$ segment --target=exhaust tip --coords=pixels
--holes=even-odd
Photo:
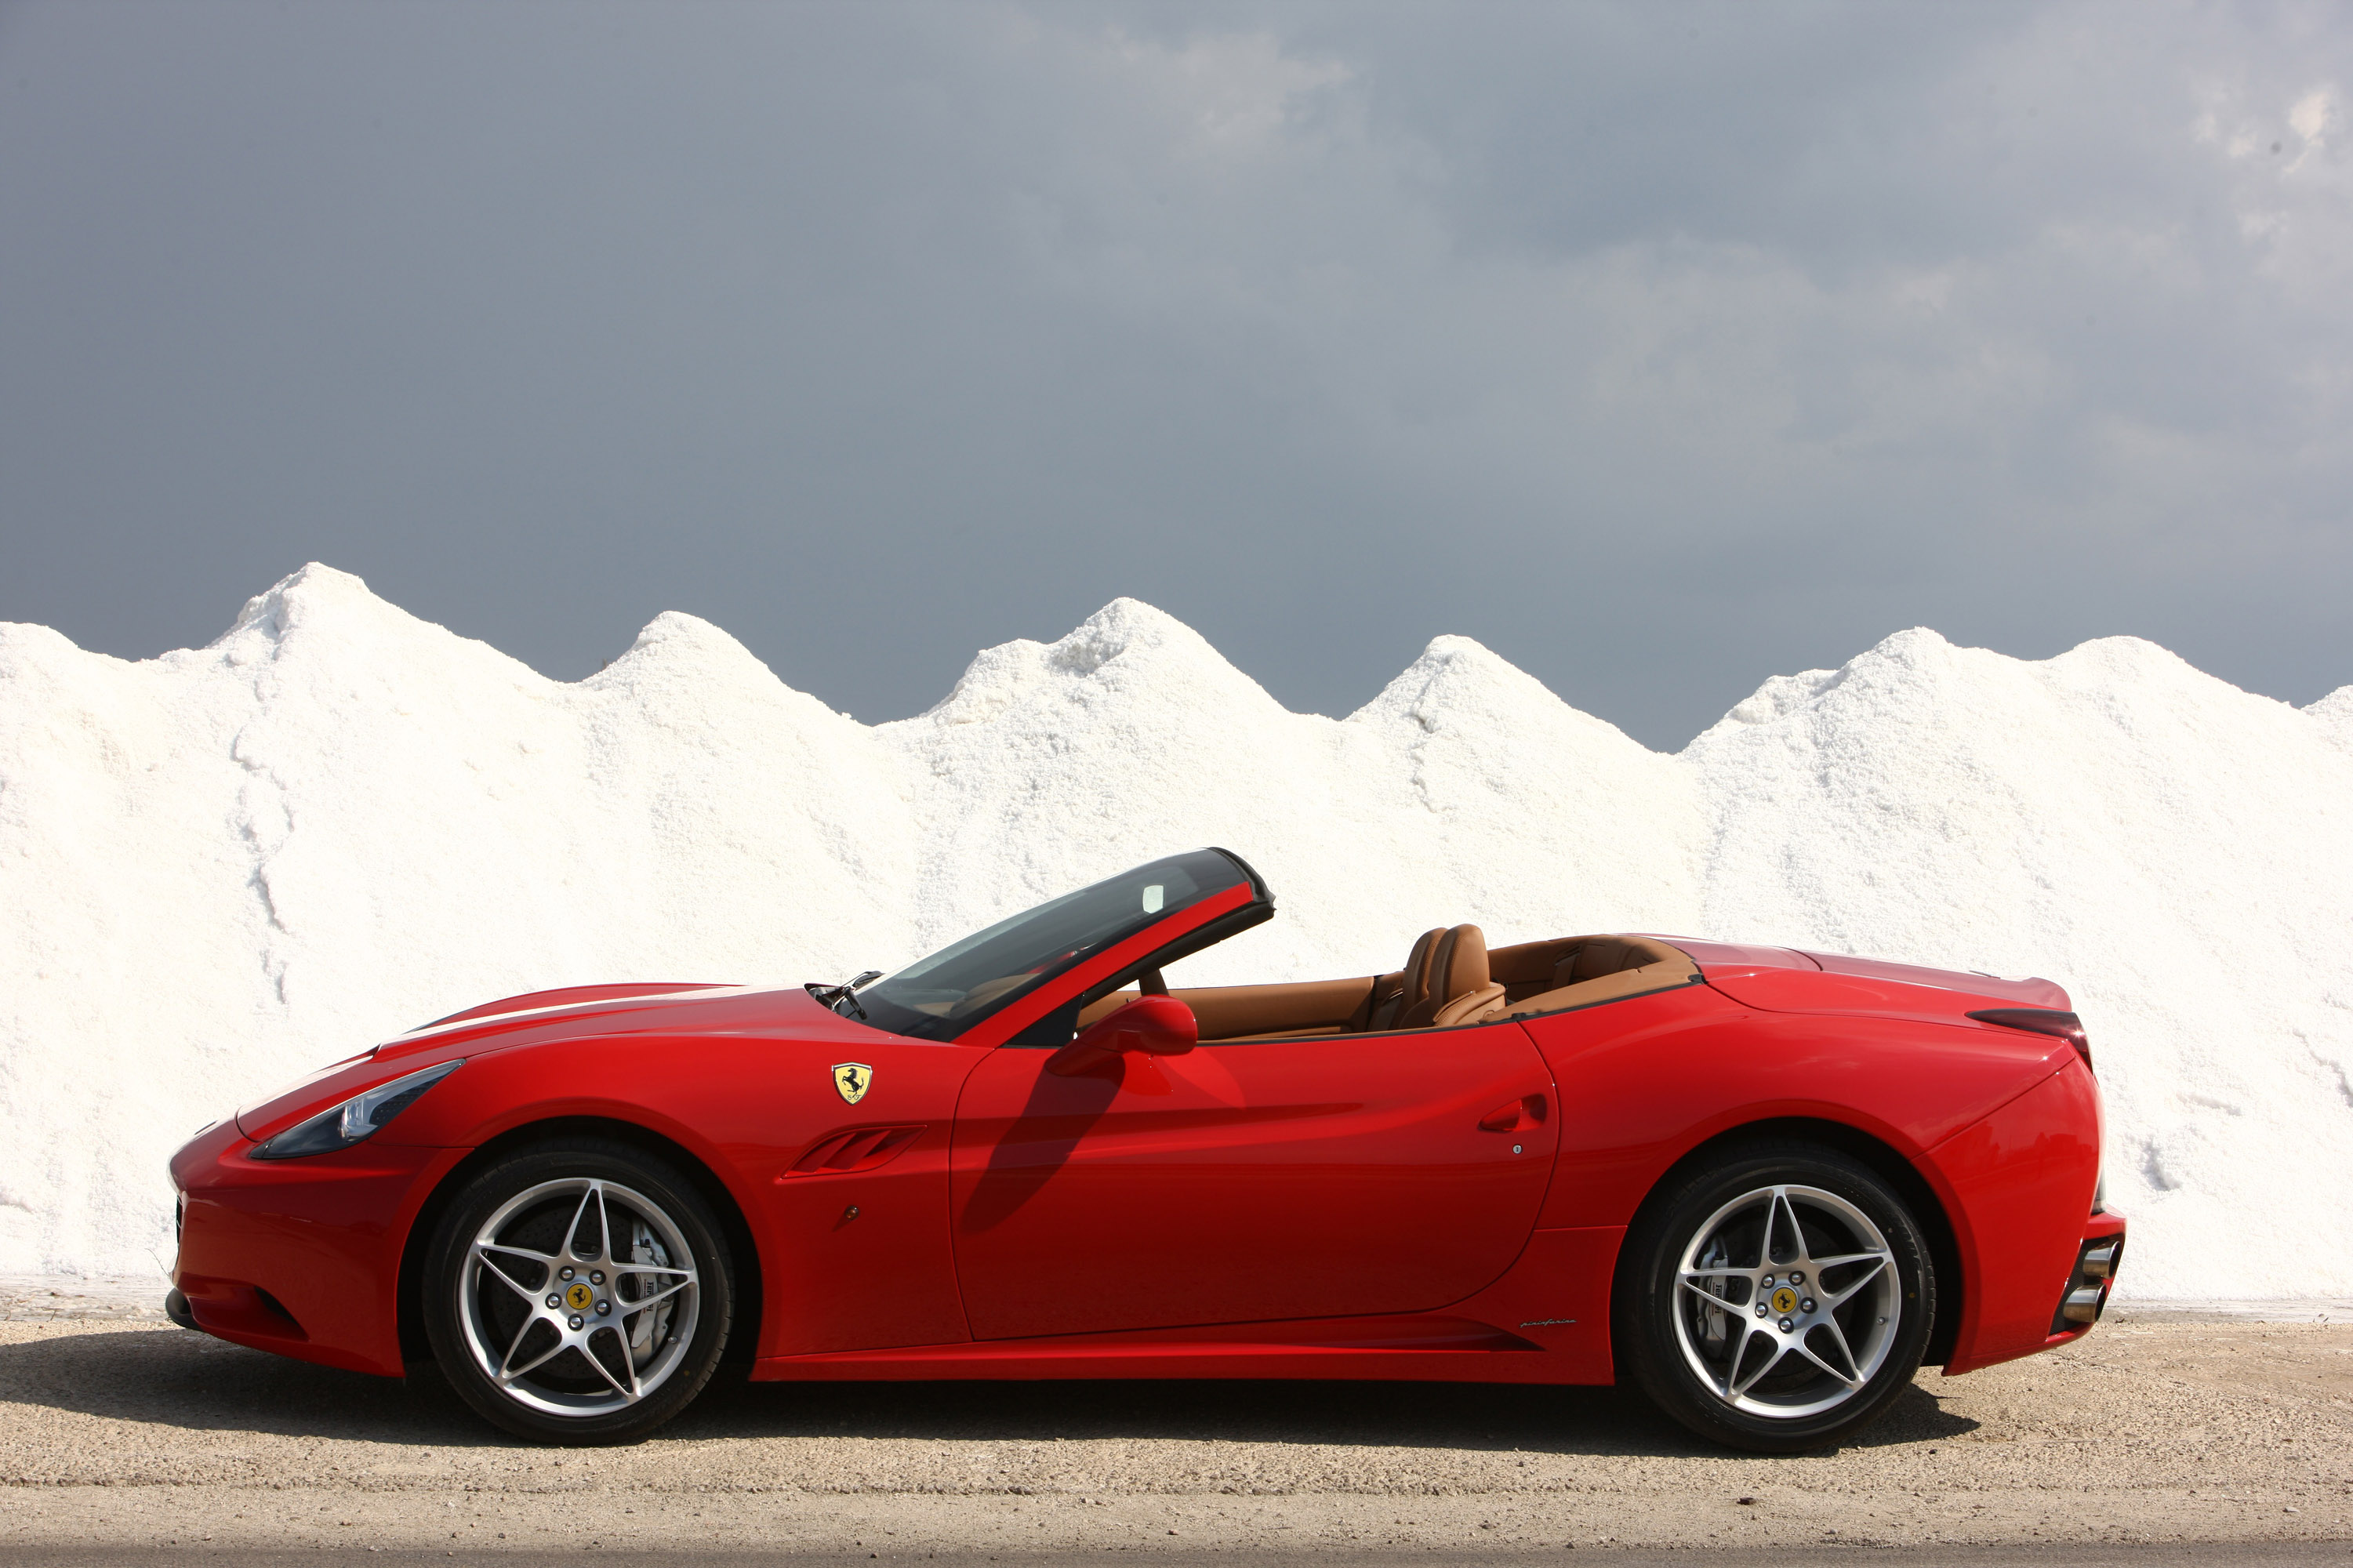
[[[2124,1238],[2120,1234],[2089,1237],[2080,1244],[2076,1265],[2069,1279],[2051,1323],[2052,1335],[2078,1333],[2100,1321],[2121,1260]]]

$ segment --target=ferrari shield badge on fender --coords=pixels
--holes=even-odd
[[[871,1084],[873,1070],[868,1064],[854,1063],[835,1064],[831,1069],[835,1087],[846,1103],[854,1106],[864,1097]]]

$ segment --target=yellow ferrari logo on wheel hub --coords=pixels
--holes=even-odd
[[[833,1065],[831,1071],[834,1085],[845,1102],[854,1106],[865,1096],[872,1081],[873,1070],[868,1064],[844,1063]]]
[[[1775,1312],[1785,1315],[1794,1312],[1799,1304],[1799,1297],[1794,1290],[1787,1287],[1782,1287],[1774,1292],[1769,1302]]]
[[[585,1311],[594,1303],[594,1293],[586,1282],[574,1282],[566,1291],[565,1299],[568,1307],[575,1311]]]

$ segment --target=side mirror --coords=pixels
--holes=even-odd
[[[1198,1022],[1190,1008],[1182,1001],[1164,994],[1141,995],[1090,1026],[1050,1060],[1046,1069],[1060,1076],[1077,1076],[1106,1061],[1129,1053],[1157,1057],[1189,1053],[1198,1044]]]

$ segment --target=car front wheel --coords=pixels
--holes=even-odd
[[[1630,1371],[1657,1405],[1693,1429],[1721,1443],[1758,1451],[1788,1452],[1835,1445],[1876,1418],[1914,1378],[1936,1310],[1934,1270],[1921,1229],[1897,1193],[1869,1167],[1832,1149],[1809,1143],[1778,1142],[1736,1147],[1659,1195],[1631,1232],[1617,1324]]]
[[[491,1421],[520,1436],[558,1443],[603,1444],[637,1440],[682,1410],[709,1381],[726,1345],[733,1307],[731,1261],[710,1208],[683,1176],[665,1162],[618,1142],[585,1140],[518,1152],[470,1178],[437,1226],[423,1279],[425,1323],[438,1363],[458,1393]]]

